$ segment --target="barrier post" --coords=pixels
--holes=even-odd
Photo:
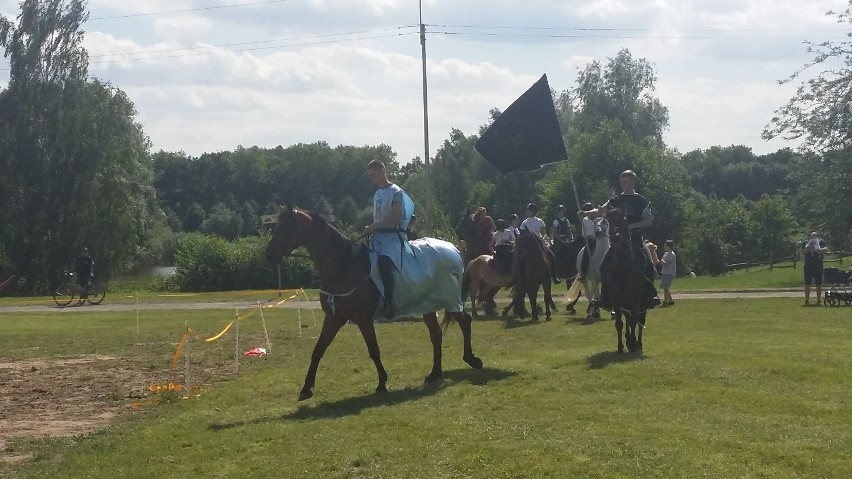
[[[136,294],[136,325],[137,337],[140,333],[139,316],[139,304],[138,291]]]
[[[258,301],[258,308],[260,309],[260,313],[261,319],[266,341],[267,353],[271,353],[271,345],[265,320],[265,316],[264,316],[262,304]]]
[[[239,309],[235,309],[235,314],[236,317],[235,322],[235,371],[238,375],[239,369],[239,354],[240,356],[239,349],[240,338],[239,319]]]
[[[189,322],[185,321],[185,333],[187,337],[184,347],[185,365],[184,395],[188,397],[189,393],[190,375],[190,349],[189,332],[188,323]]]

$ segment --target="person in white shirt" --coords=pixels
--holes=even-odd
[[[546,226],[544,221],[541,218],[537,217],[538,207],[535,203],[529,203],[526,208],[527,218],[522,222],[520,230],[535,234],[540,237],[543,237],[543,232]]]
[[[520,220],[517,214],[512,214],[509,218],[509,227],[513,232],[516,237],[520,235],[519,224],[520,226]]]
[[[527,217],[521,225],[521,234],[529,233],[534,234],[543,239],[544,231],[546,227],[545,223],[541,218],[537,217],[538,207],[535,203],[528,203],[526,210]],[[556,258],[553,252],[549,247],[545,246],[545,250],[548,254],[551,271],[552,280],[554,284],[558,284],[561,282],[556,275]]]
[[[661,288],[663,289],[664,295],[663,307],[673,306],[674,302],[672,298],[670,288],[677,271],[676,262],[676,255],[673,249],[673,241],[669,239],[664,242],[665,253],[661,259],[662,266],[661,277],[662,275]]]
[[[516,237],[512,227],[508,226],[503,218],[496,221],[496,230],[493,235],[491,245],[495,252],[494,256],[497,270],[499,274],[504,275],[511,273],[512,254],[512,248]]]

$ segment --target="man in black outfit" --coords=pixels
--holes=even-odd
[[[79,304],[84,303],[88,298],[88,291],[93,275],[95,262],[89,254],[88,249],[84,247],[79,255],[74,259],[73,268],[79,286],[81,290]]]
[[[825,241],[820,239],[816,231],[811,231],[808,239],[802,242],[803,255],[804,261],[805,306],[809,306],[811,284],[814,284],[816,288],[816,305],[821,306],[823,258],[827,249]]]
[[[636,173],[632,170],[626,170],[620,174],[620,185],[622,189],[622,193],[612,198],[599,208],[585,213],[591,218],[601,216],[607,208],[622,208],[625,214],[631,234],[631,244],[635,251],[637,260],[642,262],[641,266],[643,273],[641,310],[644,312],[661,304],[655,287],[652,281],[655,277],[653,264],[648,257],[641,229],[651,225],[653,221],[650,201],[635,191],[636,179]],[[612,307],[609,300],[608,287],[606,280],[601,283],[601,293],[598,306],[608,310]],[[610,266],[612,249],[604,257],[601,265],[602,277],[606,279],[606,274],[602,274]]]

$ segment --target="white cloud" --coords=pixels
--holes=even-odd
[[[321,0],[281,2],[215,10],[201,0],[150,0],[145,2],[90,0],[92,22],[86,23],[86,45],[92,58],[91,73],[128,92],[155,147],[194,154],[256,144],[266,146],[325,140],[332,144],[390,144],[403,160],[422,154],[422,106],[420,45],[415,28],[398,28],[418,22],[417,3],[410,0]],[[430,25],[427,45],[432,153],[453,126],[474,134],[493,106],[504,109],[544,72],[557,91],[573,87],[577,72],[594,60],[604,62],[622,47],[651,62],[659,79],[656,94],[671,112],[671,127],[666,136],[669,145],[683,150],[720,144],[743,143],[762,153],[780,146],[760,140],[760,132],[774,110],[788,100],[795,85],[780,86],[776,83],[810,60],[801,39],[841,38],[849,25],[838,25],[824,12],[846,9],[846,0],[780,1],[697,0],[685,3],[668,0],[624,0],[566,1],[557,6],[550,0],[491,0],[485,8],[479,0],[423,1],[424,22]],[[0,0],[0,13],[17,16],[17,0]],[[115,18],[126,15],[194,9],[188,12]],[[0,59],[0,84],[5,81],[4,64]]]

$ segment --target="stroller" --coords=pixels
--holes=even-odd
[[[834,267],[823,269],[823,276],[824,284],[830,285],[824,293],[824,304],[827,306],[839,306],[842,302],[846,305],[852,304],[852,272],[846,272]]]

